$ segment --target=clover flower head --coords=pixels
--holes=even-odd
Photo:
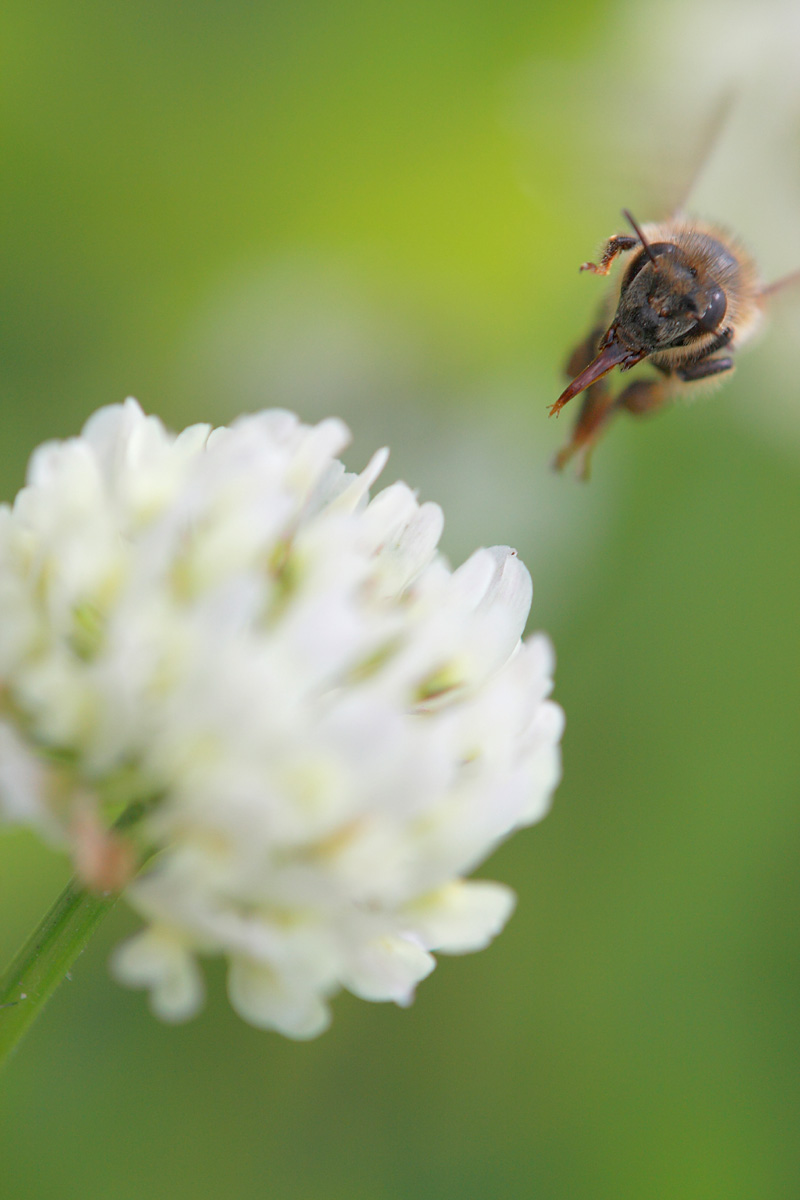
[[[68,846],[88,887],[123,890],[145,927],[115,951],[111,967],[121,981],[149,989],[153,1010],[169,1021],[190,1017],[203,1002],[202,955],[225,955],[231,1003],[246,1020],[300,1038],[314,1036],[328,1024],[330,998],[343,987],[366,999],[410,1003],[416,985],[436,965],[432,952],[463,953],[485,946],[508,919],[514,898],[504,885],[464,878],[511,832],[542,817],[558,778],[562,711],[550,700],[552,651],[542,635],[520,641],[531,601],[531,577],[510,548],[481,549],[454,572],[437,552],[443,513],[399,482],[368,498],[387,455],[379,451],[360,475],[347,474],[338,458],[350,435],[338,419],[307,427],[290,413],[275,410],[241,418],[227,428],[192,426],[176,436],[130,401],[95,413],[78,438],[39,447],[14,506],[0,508],[0,814]]]

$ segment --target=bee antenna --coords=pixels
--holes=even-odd
[[[644,235],[641,228],[629,210],[623,208],[622,215],[631,226],[639,239],[646,254],[653,264],[655,270],[658,270],[658,263],[647,240]]]

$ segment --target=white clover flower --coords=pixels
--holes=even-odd
[[[122,982],[149,987],[153,1009],[166,1020],[186,1019],[203,1003],[199,955],[222,954],[228,959],[230,1002],[246,1020],[302,1039],[327,1026],[329,997],[343,987],[365,998],[406,1004],[435,963],[432,950],[459,954],[484,947],[513,909],[513,893],[499,884],[463,879],[510,832],[543,816],[558,778],[562,711],[550,700],[552,652],[542,635],[520,642],[531,599],[530,576],[510,548],[481,549],[454,572],[437,553],[443,513],[398,483],[367,499],[387,452],[377,453],[361,476],[347,475],[337,457],[350,435],[337,419],[309,428],[282,410],[241,418],[229,428],[192,427],[175,437],[131,400],[92,416],[79,438],[38,448],[13,508],[0,508],[0,813],[70,844],[79,873],[95,889],[122,888],[147,927],[115,952],[112,969]],[[130,881],[133,862],[148,855],[145,871]]]

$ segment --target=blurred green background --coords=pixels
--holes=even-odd
[[[446,509],[445,552],[458,563],[478,544],[514,543],[535,577],[533,627],[548,629],[558,649],[557,696],[567,711],[564,782],[548,820],[504,846],[482,872],[516,887],[520,906],[489,952],[442,962],[408,1012],[340,997],[328,1034],[301,1046],[249,1028],[230,1013],[216,963],[207,1011],[187,1027],[165,1028],[106,974],[108,950],[137,923],[120,905],[4,1074],[0,1091],[0,1196],[33,1200],[229,1197],[322,1200],[529,1197],[539,1200],[780,1200],[800,1194],[798,959],[800,803],[800,573],[795,538],[800,520],[799,299],[782,297],[764,336],[720,394],[640,424],[620,420],[597,452],[591,484],[551,475],[548,464],[572,420],[547,421],[568,349],[586,330],[604,283],[576,272],[629,205],[644,220],[663,214],[695,160],[705,113],[733,81],[738,102],[700,185],[705,214],[734,223],[772,278],[800,265],[800,16],[792,4],[617,4],[587,0],[559,7],[471,0],[137,3],[8,0],[0,17],[1,395],[0,490],[10,500],[38,441],[75,432],[93,409],[132,394],[174,426],[279,404],[313,420],[336,412],[355,432],[347,465],[359,470],[377,444],[393,447],[385,481],[403,477]],[[0,957],[7,959],[67,878],[67,863],[22,832],[0,838]]]

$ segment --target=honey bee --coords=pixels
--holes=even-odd
[[[605,244],[598,263],[585,262],[580,269],[605,277],[618,256],[624,256],[624,269],[599,322],[571,354],[566,371],[573,379],[549,411],[553,417],[577,394],[586,393],[569,441],[557,455],[554,464],[560,471],[576,453],[582,455],[582,477],[588,478],[591,454],[599,436],[614,414],[623,410],[638,416],[654,412],[685,387],[709,381],[717,382],[734,368],[733,353],[751,337],[761,322],[766,297],[798,276],[798,272],[766,287],[761,283],[754,261],[736,239],[718,226],[680,217],[640,227],[628,210],[622,214],[634,233],[615,234]],[[616,366],[623,373],[646,359],[657,370],[658,376],[637,379],[613,396],[606,377]]]

